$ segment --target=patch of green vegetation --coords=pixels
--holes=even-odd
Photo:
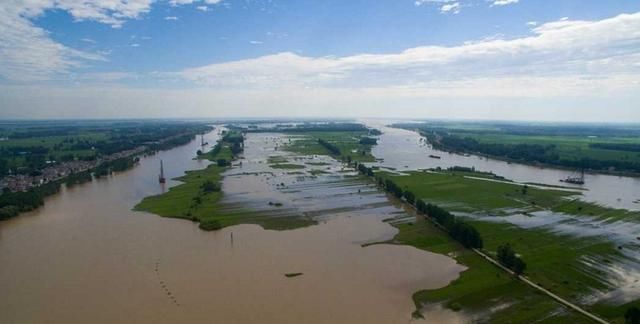
[[[328,171],[313,169],[315,170],[311,170],[308,172],[312,175],[317,176],[315,175],[326,174],[330,174],[330,172],[326,172]]]
[[[223,172],[229,168],[228,164],[213,163],[201,170],[187,171],[185,175],[176,179],[184,183],[171,188],[168,192],[158,195],[144,198],[139,204],[135,206],[135,210],[150,212],[161,216],[185,219],[200,223],[199,227],[204,230],[217,230],[229,226],[240,224],[257,224],[266,229],[283,230],[298,228],[316,224],[312,219],[301,217],[276,215],[249,210],[239,206],[228,206],[220,203],[223,194],[220,184]],[[212,161],[218,161],[223,160],[230,161],[233,157],[231,144],[222,139],[214,149],[200,156],[200,158],[207,158]]]
[[[313,166],[325,166],[330,165],[330,163],[324,162],[306,162],[305,164]]]
[[[538,209],[551,206],[565,202],[564,198],[576,194],[568,191],[547,190],[532,188],[526,188],[526,195],[522,191],[525,186],[509,183],[470,178],[470,172],[408,172],[406,176],[380,171],[375,174],[384,177],[391,177],[395,183],[404,190],[408,189],[418,197],[444,207],[451,211],[470,212],[489,212],[500,213],[502,209],[511,208],[527,208]]]
[[[540,293],[483,259],[472,251],[464,248],[445,233],[427,221],[422,220],[412,224],[402,224],[394,225],[400,230],[392,242],[409,245],[422,249],[452,256],[460,263],[468,267],[459,277],[444,288],[433,290],[424,290],[416,292],[412,297],[418,309],[427,304],[434,303],[443,303],[446,307],[455,311],[462,311],[469,316],[488,322],[499,323],[505,322],[520,323],[536,322],[545,317],[553,318],[555,323],[569,323],[576,320],[585,320],[576,314],[564,314],[566,318],[550,315],[564,308],[547,296]]]
[[[267,160],[267,163],[270,164],[275,164],[286,163],[289,161],[283,156],[269,156]]]
[[[445,206],[451,211],[481,213],[496,215],[505,215],[505,209],[516,209],[530,212],[540,210],[545,210],[579,216],[591,216],[608,219],[636,221],[640,220],[640,212],[609,208],[579,200],[581,192],[537,188],[515,183],[477,179],[483,177],[466,172],[424,172],[418,171],[408,172],[406,176],[380,171],[375,174],[382,177],[391,177],[395,183],[403,189],[407,189],[413,192],[416,196],[438,205]]]
[[[272,168],[277,169],[304,169],[305,167],[304,165],[285,163],[281,163],[280,164],[276,164],[268,165]]]
[[[479,231],[484,241],[484,250],[494,255],[498,246],[509,243],[527,264],[526,274],[530,279],[549,290],[569,300],[578,303],[596,290],[605,290],[613,288],[600,270],[586,266],[583,260],[589,258],[598,262],[609,260],[623,260],[625,257],[614,244],[602,238],[589,238],[557,234],[545,228],[522,228],[503,222],[480,221],[469,217],[465,220]],[[405,176],[377,171],[376,176],[390,178],[403,189],[413,192],[416,198],[443,206],[450,210],[485,215],[507,215],[510,209],[534,211],[546,209],[576,215],[594,215],[617,218],[638,219],[639,213],[605,208],[575,199],[567,200],[574,194],[565,191],[537,189],[516,184],[469,178],[456,172],[435,173],[431,172],[412,172]],[[450,306],[454,303],[465,309],[479,311],[488,307],[495,299],[505,302],[516,300],[522,301],[520,308],[511,306],[492,315],[492,320],[516,318],[524,314],[534,314],[528,319],[543,318],[558,304],[548,302],[548,297],[538,298],[529,289],[523,290],[520,283],[505,281],[504,272],[501,277],[492,266],[469,251],[457,249],[444,233],[435,233],[424,225],[404,225],[398,225],[400,232],[395,239],[400,242],[439,253],[455,253],[460,262],[470,267],[459,280],[440,290],[420,292],[415,295],[418,301],[445,302]],[[606,308],[602,304],[587,308],[612,320],[620,320],[624,311],[619,307]],[[564,318],[570,319],[571,315],[563,314]],[[528,322],[527,318],[522,318],[522,322]]]
[[[287,273],[286,272],[285,277],[290,278],[291,278],[303,275],[303,273],[299,272],[295,272],[297,273]]]
[[[324,132],[302,132],[289,143],[285,147],[286,150],[296,153],[307,155],[330,155],[340,160],[350,161],[371,162],[376,161],[371,152],[372,143],[366,142],[364,144],[360,143],[361,139],[369,134],[367,131],[326,131]],[[331,145],[335,146],[339,150],[339,154],[334,153],[327,149],[327,147],[320,144],[319,140],[325,141]]]

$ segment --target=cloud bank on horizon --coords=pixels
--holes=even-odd
[[[171,0],[8,0],[0,4],[0,114],[0,118],[151,117],[307,116],[518,119],[640,122],[640,39],[640,4],[620,1],[613,6],[594,1],[449,0],[384,1],[374,4],[364,1],[326,3],[314,9],[312,3],[291,4],[272,1]],[[551,5],[558,13],[548,13]]]

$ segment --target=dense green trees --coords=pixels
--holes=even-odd
[[[66,177],[65,180],[66,185],[69,187],[79,184],[80,184],[92,181],[91,171],[83,171],[85,172],[80,172],[71,174]]]
[[[29,211],[37,208],[43,205],[45,197],[58,192],[60,188],[60,182],[51,182],[25,192],[3,192],[0,196],[0,220],[7,219],[16,216],[21,212]]]
[[[375,145],[377,144],[377,140],[376,138],[368,137],[364,137],[360,139],[359,143],[363,145]]]
[[[374,175],[373,169],[361,163],[359,164],[357,164],[357,168],[360,173],[368,176],[373,177]]]
[[[512,270],[517,275],[522,274],[526,268],[526,264],[521,258],[517,256],[515,252],[509,243],[502,245],[498,246],[497,251],[497,258],[500,263],[506,267]]]
[[[403,195],[403,190],[396,184],[391,180],[389,179],[385,179],[384,186],[385,190],[391,193],[397,197],[397,198],[401,198]]]
[[[335,145],[323,139],[318,139],[318,143],[329,151],[331,154],[336,155],[341,155],[341,152],[339,148]]]
[[[434,204],[426,204],[419,199],[416,207],[419,211],[425,214],[431,218],[437,223],[443,227],[448,231],[450,236],[459,242],[464,246],[468,248],[483,248],[483,241],[478,231],[470,224],[466,223],[444,209]]]
[[[7,160],[2,158],[0,158],[0,177],[4,176],[4,175],[8,174],[9,168],[9,164]]]
[[[217,166],[222,167],[229,166],[230,164],[230,162],[225,159],[217,159],[216,164],[217,162]]]
[[[219,185],[210,180],[208,180],[201,184],[201,188],[204,193],[208,193],[220,191],[221,189]]]
[[[640,324],[640,309],[636,306],[631,306],[626,310],[625,315],[625,323],[628,324]]]
[[[640,152],[640,144],[626,143],[592,143],[588,145],[593,148],[603,149],[610,150],[614,150],[632,152]]]
[[[125,157],[117,159],[110,161],[104,162],[95,168],[94,169],[94,174],[97,178],[108,175],[111,172],[119,172],[124,171],[133,167],[139,160],[137,157]]]
[[[415,195],[411,192],[406,190],[404,191],[403,192],[403,196],[407,202],[408,203],[412,205],[414,205],[415,201]]]

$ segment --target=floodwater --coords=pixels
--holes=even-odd
[[[163,159],[167,178],[179,176],[186,170],[206,167],[207,162],[193,160],[199,141],[141,159],[140,165],[128,171],[65,190],[47,199],[44,207],[0,224],[0,323],[301,323],[410,323],[413,309],[411,294],[420,289],[444,287],[465,269],[451,258],[405,246],[379,244],[362,248],[361,243],[393,238],[397,230],[379,219],[402,214],[402,210],[384,202],[383,196],[354,181],[339,186],[341,173],[329,171],[321,176],[279,175],[278,182],[286,182],[284,188],[274,189],[275,180],[264,178],[264,182],[246,179],[257,175],[230,175],[222,186],[230,191],[225,203],[272,207],[264,201],[279,198],[288,213],[321,219],[318,225],[290,231],[267,231],[255,225],[240,225],[213,232],[200,231],[195,223],[131,211],[132,207],[145,196],[160,193],[166,189],[157,183],[159,160]],[[250,136],[245,149],[247,158],[233,170],[265,169],[256,154],[263,146],[257,144],[267,139]],[[425,312],[425,323],[462,322],[460,314],[438,309]],[[324,200],[337,196],[336,201],[348,201],[346,194],[363,201],[361,209],[334,208]],[[209,143],[215,143],[217,132],[204,136]],[[310,194],[319,191],[323,193],[322,199],[314,199]],[[303,275],[287,278],[283,274],[299,272]],[[242,184],[264,183],[243,189]],[[171,179],[165,186],[177,185]]]
[[[611,207],[632,210],[640,210],[640,178],[595,174],[585,174],[585,185],[574,185],[558,181],[572,175],[572,171],[549,168],[544,168],[513,163],[472,155],[467,156],[437,150],[432,148],[417,132],[384,126],[389,122],[373,121],[365,121],[367,125],[381,130],[384,134],[379,137],[378,145],[373,147],[372,152],[375,157],[383,159],[380,165],[397,169],[398,171],[457,166],[472,167],[480,171],[492,172],[498,175],[517,182],[528,182],[552,185],[559,185],[587,189],[582,192],[582,199],[588,201]],[[430,158],[429,155],[439,156],[440,159]]]
[[[602,256],[584,254],[580,259],[584,267],[583,271],[588,271],[608,286],[603,291],[595,291],[583,298],[583,302],[590,304],[602,301],[615,304],[623,304],[640,298],[640,239],[640,224],[622,220],[612,221],[584,215],[578,216],[570,215],[548,211],[538,211],[525,214],[516,212],[507,216],[499,216],[479,215],[464,213],[456,213],[459,215],[473,218],[479,220],[489,222],[508,223],[526,229],[539,229],[560,235],[569,235],[574,237],[587,238],[592,242],[609,241],[620,247],[621,256],[608,255],[608,262],[602,262]]]
[[[575,191],[583,200],[611,207],[632,210],[640,210],[640,178],[593,174],[585,174],[586,185],[573,185],[558,181],[571,175],[571,171],[530,166],[471,155],[454,154],[433,149],[417,132],[389,127],[380,121],[367,121],[367,125],[378,129],[383,132],[378,141],[378,145],[373,147],[372,152],[376,158],[382,159],[376,165],[400,171],[455,166],[473,167],[477,170],[490,172],[514,181],[566,186],[581,189]],[[525,214],[518,210],[506,211],[509,215],[503,216],[457,213],[461,215],[489,222],[508,223],[526,229],[533,228],[545,230],[560,235],[567,235],[611,242],[621,248],[622,257],[607,256],[612,260],[607,263],[588,255],[584,255],[581,260],[585,267],[584,271],[590,271],[609,285],[604,291],[595,291],[584,298],[584,302],[589,304],[602,301],[620,304],[640,298],[640,222],[628,218],[617,220],[605,219],[584,215],[576,216],[548,211],[529,212]],[[428,157],[430,155],[439,156],[440,159]]]

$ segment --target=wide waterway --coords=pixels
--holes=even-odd
[[[35,211],[0,223],[0,322],[5,323],[366,323],[410,323],[413,307],[410,294],[419,289],[443,287],[456,278],[464,268],[448,257],[405,246],[381,245],[361,247],[361,243],[393,238],[397,230],[379,219],[387,214],[402,214],[402,209],[380,203],[384,197],[372,193],[364,196],[353,194],[354,198],[373,200],[364,210],[342,209],[334,215],[323,213],[319,225],[288,231],[267,231],[255,225],[240,225],[213,232],[205,232],[189,221],[164,218],[130,209],[144,197],[167,190],[156,181],[161,158],[168,178],[179,176],[186,170],[202,168],[208,163],[191,159],[199,147],[199,140],[187,145],[140,159],[140,164],[131,170],[65,190],[47,199],[45,206]],[[271,194],[255,192],[274,185],[242,189],[243,177],[229,175],[229,182],[223,185],[232,192],[227,199],[237,205],[253,197],[270,197]],[[243,172],[264,163],[256,152],[263,149],[261,135],[251,135],[247,142]],[[425,313],[427,323],[460,322],[459,315],[448,311],[432,310]],[[313,198],[300,196],[295,208],[307,212],[311,206],[323,206],[322,201],[312,202]],[[331,196],[332,187],[320,177],[310,177],[304,181],[320,181],[324,200]],[[303,179],[282,177],[277,179],[295,188]],[[214,143],[218,135],[214,131],[204,137],[210,143]],[[273,195],[288,204],[286,190]],[[287,278],[284,273],[302,272],[302,276]],[[338,186],[336,195],[344,192],[346,186]],[[170,179],[166,187],[178,184]]]
[[[374,156],[383,160],[379,165],[394,168],[398,171],[457,166],[472,167],[480,171],[492,172],[498,175],[517,182],[528,182],[582,188],[583,200],[611,207],[632,210],[640,210],[640,178],[597,174],[585,174],[585,185],[572,185],[558,181],[572,175],[571,171],[545,167],[545,168],[507,162],[475,155],[466,156],[433,149],[417,132],[385,126],[391,121],[370,120],[365,122],[368,126],[376,128],[383,132],[376,146],[371,150]],[[430,157],[430,155],[440,157],[439,159]]]

